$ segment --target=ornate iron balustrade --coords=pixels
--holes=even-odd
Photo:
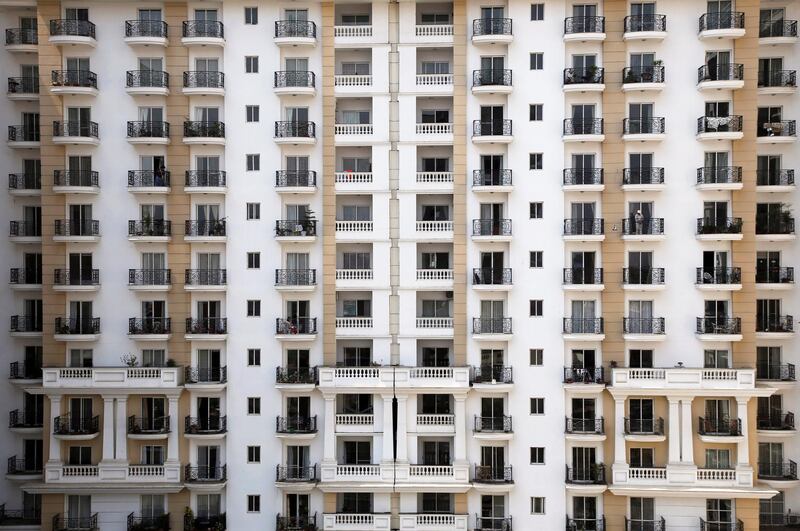
[[[74,36],[96,38],[96,26],[91,22],[86,20],[64,19],[56,19],[50,20],[49,27],[50,36]]]

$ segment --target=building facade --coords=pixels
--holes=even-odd
[[[470,530],[748,531],[799,527],[796,357],[794,267],[800,260],[794,225],[798,64],[798,0],[536,1],[250,1],[0,0],[5,42],[0,61],[9,88],[0,102],[0,121],[8,129],[0,160],[9,185],[1,200],[9,232],[0,242],[0,268],[10,273],[0,298],[9,327],[0,333],[9,375],[0,384],[10,423],[0,436],[9,463],[0,487],[0,529],[87,530],[465,531]]]

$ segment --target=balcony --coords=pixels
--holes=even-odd
[[[513,188],[512,173],[512,169],[492,169],[490,170],[473,170],[473,178],[472,183],[473,191],[478,192],[486,192],[490,193],[497,192],[510,192]]]
[[[42,274],[40,270],[31,268],[11,268],[9,283],[12,290],[29,291],[36,291],[41,290],[42,280]]]
[[[16,526],[23,529],[27,526],[34,526],[33,529],[41,527],[41,514],[40,510],[32,508],[18,509],[20,510],[11,509],[7,509],[5,503],[0,504],[0,528],[7,526],[12,529]]]
[[[510,386],[513,382],[513,367],[493,366],[478,366],[472,368],[471,375],[471,385],[481,387],[490,386],[495,389],[499,386]]]
[[[791,95],[796,91],[797,87],[796,70],[771,70],[769,71],[759,71],[758,76],[758,95]]]
[[[605,385],[604,374],[604,368],[602,367],[587,368],[569,367],[565,367],[563,383],[569,385],[575,384],[580,385],[594,384]]]
[[[795,44],[798,39],[797,20],[785,20],[781,18],[777,20],[766,23],[762,23],[759,28],[759,44],[764,45]]]
[[[508,69],[482,69],[473,71],[472,84],[472,94],[507,94],[511,93],[513,88],[512,81],[512,70]]]
[[[756,283],[758,288],[768,290],[773,290],[790,289],[794,284],[794,267],[756,267]]]
[[[41,318],[30,316],[11,315],[10,320],[10,332],[13,337],[41,337],[42,333],[42,327]]]
[[[745,16],[743,12],[717,12],[713,13],[705,13],[699,17],[699,39],[720,39],[729,38],[733,39],[741,37],[745,35]]]
[[[794,332],[793,320],[793,316],[789,315],[761,315],[759,312],[756,319],[756,337],[770,338],[775,339],[788,339],[792,337]]]
[[[643,14],[641,15],[629,15],[624,18],[624,25],[623,40],[663,40],[666,36],[667,26],[666,15],[658,14]]]
[[[227,382],[227,366],[198,367],[191,366],[184,368],[184,381],[187,386],[198,387],[208,390],[221,389]]]
[[[217,439],[222,437],[227,431],[227,416],[211,415],[212,416],[196,417],[186,416],[184,424],[184,434],[190,438],[208,438]],[[220,472],[218,469],[213,472]]]
[[[99,174],[97,171],[81,170],[54,170],[53,188],[52,189],[53,193],[86,194],[95,194],[99,192]]]
[[[294,96],[313,96],[316,92],[316,88],[315,73],[310,71],[274,71],[273,89],[276,94]]]
[[[665,223],[663,218],[643,218],[637,221],[634,216],[622,219],[622,239],[626,241],[659,241],[665,239],[665,231],[664,227]]]
[[[475,339],[497,340],[501,341],[510,339],[512,332],[512,317],[506,317],[498,318],[478,317],[472,319],[472,334]]]
[[[370,513],[327,513],[323,514],[323,521],[322,528],[326,531],[387,531],[391,530],[390,523],[391,514],[387,513],[368,512]]]
[[[738,190],[742,189],[742,170],[741,166],[715,166],[711,167],[701,167],[697,169],[697,174],[696,185],[699,190],[713,190],[717,191]]]
[[[54,338],[58,341],[93,341],[97,340],[100,333],[100,317],[70,318],[59,317],[55,319],[55,334]]]
[[[185,121],[183,128],[183,143],[191,145],[201,144],[220,145],[225,145],[225,123],[220,121]]]
[[[317,415],[309,417],[300,417],[296,416],[284,417],[280,416],[276,417],[276,433],[278,437],[285,436],[297,436],[303,438],[313,437],[317,432]]]
[[[436,389],[451,388],[466,389],[469,384],[469,369],[465,367],[400,367],[385,365],[381,366],[357,367],[340,366],[334,367],[320,367],[319,372],[319,388],[325,391],[332,389],[381,388],[386,389],[406,388],[423,389]],[[417,415],[418,423],[421,417],[425,417],[430,421],[423,424],[443,424],[452,425],[453,416],[449,414],[439,415],[435,414],[427,415]],[[447,422],[439,422],[446,417]]]
[[[776,486],[789,486],[784,482],[795,482],[794,486],[798,480],[797,473],[797,466],[795,462],[791,460],[780,462],[758,462],[758,475],[759,479]]]
[[[28,434],[41,433],[43,426],[43,411],[35,411],[15,409],[9,412],[9,430],[17,433]]]
[[[96,291],[99,287],[100,283],[99,278],[99,269],[62,269],[58,268],[54,270],[54,276],[53,287],[54,291]]]
[[[193,518],[191,514],[184,514],[183,523],[184,521],[183,531],[226,531],[226,514],[223,513],[219,515],[209,515]],[[286,530],[289,531],[296,531],[294,530]]]
[[[374,237],[374,230],[375,224],[373,220],[342,220],[336,219],[335,224],[336,240],[340,242],[358,242],[366,240],[371,241]]]
[[[698,433],[704,442],[725,442],[726,439],[742,437],[741,419],[735,418],[723,418],[699,417]]]
[[[791,383],[796,381],[795,374],[795,364],[766,364],[759,361],[756,366],[756,379],[777,382],[789,382]]]
[[[227,469],[226,465],[218,466],[196,466],[186,465],[184,468],[184,481],[187,483],[222,483],[227,481]]]
[[[276,515],[276,531],[317,531],[316,513],[312,515],[300,516],[283,516],[279,514]]]
[[[781,435],[794,436],[796,428],[795,425],[795,416],[793,412],[785,411],[778,409],[771,409],[766,412],[759,411],[757,416],[756,423],[757,430],[765,434],[774,435]]]
[[[11,52],[34,53],[38,52],[38,28],[10,28],[5,30],[5,46],[7,51]]]
[[[276,318],[276,329],[275,333],[280,339],[287,340],[307,341],[315,339],[317,332],[317,319],[310,317],[292,317],[290,318]]]
[[[474,268],[472,278],[473,289],[484,291],[506,291],[511,289],[512,281],[512,268]]]
[[[52,522],[52,531],[99,531],[100,528],[98,524],[98,514],[96,513],[88,517],[71,517],[67,514],[63,516],[59,514],[54,515]]]
[[[62,145],[66,144],[83,145],[99,145],[98,123],[89,121],[53,121],[53,143]]]
[[[306,242],[315,241],[317,234],[317,220],[306,219],[304,220],[276,220],[275,233],[276,238],[280,241],[293,242]]]
[[[129,275],[128,284],[130,290],[137,291],[168,291],[171,285],[171,269],[129,269]]]
[[[664,189],[664,168],[645,167],[643,168],[624,168],[623,172],[622,187],[623,191],[659,191]]]
[[[661,317],[647,318],[639,318],[623,317],[623,339],[627,341],[664,341],[666,332],[665,329],[665,318]]]
[[[169,520],[169,513],[156,516],[137,516],[132,512],[128,514],[127,521],[127,531],[169,531],[170,527]]]
[[[130,318],[128,324],[128,335],[133,338],[140,341],[164,341],[168,340],[171,333],[171,319],[168,317],[145,317],[143,318]]]
[[[318,380],[317,367],[297,368],[276,367],[276,385],[304,386],[315,386]]]
[[[605,17],[601,16],[577,16],[564,18],[564,41],[578,41],[582,42],[591,41],[602,41],[606,38],[605,29]]]
[[[581,192],[594,191],[602,191],[604,188],[604,172],[603,168],[565,168],[563,171],[562,190],[567,191],[577,191]]]
[[[185,175],[184,188],[187,193],[200,193],[204,194],[213,193],[225,193],[227,185],[227,175],[225,171],[217,170],[186,170]]]
[[[698,267],[696,270],[696,284],[699,290],[703,290],[720,291],[737,290],[741,289],[741,268],[737,267]]]
[[[335,416],[336,431],[342,433],[361,433],[366,432],[371,433],[375,428],[375,416],[370,407],[369,412],[353,413],[337,413]],[[375,475],[379,475],[379,465],[356,465],[354,475],[364,475],[368,476]]]
[[[23,173],[12,173],[8,175],[8,190],[10,195],[15,196],[37,196],[41,195],[41,176],[37,174]]]
[[[564,220],[563,227],[563,236],[565,240],[580,241],[601,241],[605,239],[604,232],[604,220],[601,218],[569,218]]]
[[[183,74],[183,86],[182,93],[188,95],[215,96],[223,96],[225,92],[225,76],[223,72],[215,71],[185,71]]]
[[[512,466],[476,465],[474,465],[473,482],[481,484],[485,483],[496,484],[508,484],[513,483]]]
[[[740,341],[742,337],[741,328],[741,319],[737,317],[728,318],[724,317],[698,317],[696,320],[696,333],[701,340],[716,341]]]
[[[696,238],[700,240],[742,240],[742,218],[735,217],[733,218],[718,218],[714,219],[704,218],[697,218]]]
[[[743,138],[743,123],[742,116],[738,115],[732,115],[724,117],[710,117],[704,116],[697,119],[697,139],[703,141],[736,140]]]
[[[10,125],[8,128],[8,136],[7,145],[11,148],[28,149],[40,147],[40,133],[39,128],[35,128],[23,125]]]
[[[160,389],[174,389],[179,383],[178,367],[66,367],[44,369],[43,381],[46,388],[61,389],[93,389],[97,390],[110,389],[141,389],[145,388]]]
[[[758,124],[757,133],[757,143],[766,144],[776,144],[793,143],[796,139],[796,124],[795,120],[779,120],[775,121]]]
[[[512,517],[488,517],[475,514],[475,531],[512,531]]]
[[[49,40],[50,44],[65,46],[87,46],[92,48],[96,47],[96,29],[95,24],[87,20],[65,19],[55,19],[49,21]]]
[[[513,140],[512,127],[512,120],[507,119],[487,121],[475,120],[473,122],[472,139],[473,143],[480,144],[486,143],[493,144],[508,144]]]
[[[219,317],[205,317],[203,318],[186,318],[185,325],[186,340],[224,340],[227,335],[227,318]]]
[[[666,440],[663,418],[634,418],[624,417],[624,431],[625,439],[629,441],[640,442],[658,442]]]
[[[26,362],[11,362],[9,365],[9,380],[13,383],[21,383],[25,384],[29,381],[42,380],[42,367],[39,365],[25,361]]]
[[[275,175],[275,185],[277,193],[314,193],[316,190],[316,171],[310,170],[276,170]]]
[[[89,417],[74,416],[67,414],[53,418],[53,435],[58,439],[87,440],[96,438],[99,434],[99,416]]]
[[[660,141],[665,138],[665,118],[661,117],[651,117],[653,118],[637,119],[627,118],[623,119],[623,140],[631,142]]]
[[[602,118],[596,118],[592,119],[564,119],[563,124],[563,142],[601,142],[605,139],[604,130],[604,123]]]
[[[28,481],[40,479],[43,474],[43,467],[41,462],[37,462],[33,459],[17,458],[16,456],[8,457],[6,478],[11,480],[20,481],[18,480]]]
[[[513,428],[512,417],[504,415],[500,416],[483,417],[475,415],[474,419],[473,430],[473,436],[478,439],[510,439],[513,432]]]
[[[472,228],[472,239],[475,241],[497,242],[510,241],[512,237],[512,219],[473,219]]]
[[[276,465],[276,482],[281,483],[313,483],[318,481],[317,469],[316,465],[305,466],[295,465]]]
[[[563,269],[562,280],[562,286],[564,290],[571,291],[600,291],[604,289],[603,268],[587,268],[573,267]]]
[[[62,95],[87,96],[95,96],[99,93],[97,86],[97,74],[91,71],[85,70],[53,70],[51,73],[51,93]]]
[[[563,92],[601,92],[605,89],[604,68],[595,66],[581,68],[567,68],[563,70]]]
[[[667,529],[665,519],[662,517],[654,517],[654,519],[638,519],[634,520],[630,519],[626,515],[625,520],[625,526],[624,531],[666,531]]]
[[[7,87],[7,96],[9,100],[20,101],[38,101],[39,97],[39,79],[35,77],[9,77]]]
[[[454,128],[453,123],[447,122],[425,122],[415,124],[415,130],[416,140],[418,144],[422,144],[443,145],[452,143],[453,139]]]
[[[604,321],[601,316],[600,318],[563,318],[562,329],[562,333],[565,340],[570,341],[598,341],[604,339],[605,335],[604,330]]]
[[[133,193],[156,194],[164,194],[169,192],[170,188],[170,171],[163,170],[128,170],[128,190]]]
[[[473,20],[472,27],[472,41],[474,45],[495,44],[508,44],[513,41],[512,18],[480,18]]]
[[[566,464],[565,481],[567,488],[574,487],[597,485],[606,485],[605,465],[601,464],[595,464],[584,465],[577,467],[571,467]]]
[[[274,141],[279,144],[316,144],[315,129],[315,123],[310,121],[276,121],[274,128]]]
[[[665,272],[664,268],[623,268],[623,290],[652,291],[663,290],[665,286]]]
[[[357,74],[334,74],[334,87],[340,87],[340,89],[335,92],[346,93],[357,93],[363,91],[369,92],[373,84],[373,76],[369,74],[355,75]]]
[[[761,240],[776,241],[793,240],[795,237],[795,221],[788,210],[783,210],[775,214],[771,214],[763,215],[757,212],[756,215],[756,239]]]
[[[130,144],[139,145],[139,144],[154,145],[165,145],[170,143],[170,123],[162,121],[127,121],[127,139]]]
[[[190,242],[224,242],[227,238],[226,221],[223,219],[215,220],[186,220],[184,230],[184,240]]]
[[[613,369],[612,373],[613,385],[622,389],[641,390],[646,393],[658,390],[669,391],[696,390],[698,394],[719,390],[734,391],[751,389],[755,388],[755,381],[756,371],[752,369],[726,369],[706,368],[676,367],[674,368],[621,368]]]
[[[150,418],[152,417],[138,417],[133,415],[128,417],[127,422],[127,434],[130,439],[165,439],[170,431],[170,416]]]
[[[148,96],[152,95],[159,96],[165,96],[169,94],[169,74],[164,71],[142,70],[132,70],[126,72],[126,92],[131,95],[139,95]]]
[[[723,64],[705,65],[698,68],[697,80],[698,90],[732,90],[739,89],[744,87],[744,65],[737,63],[721,63]]]
[[[128,220],[128,240],[136,242],[167,242],[171,237],[171,221],[158,219],[156,220],[140,220],[142,221],[132,220]]]
[[[630,67],[623,68],[622,75],[623,82],[622,87],[623,92],[643,91],[659,91],[663,89],[665,85],[665,67],[660,65],[646,65],[648,66]]]
[[[565,433],[568,439],[576,439],[570,436],[576,436],[578,440],[605,440],[604,425],[604,418],[575,418],[565,417]]]
[[[192,20],[190,21],[183,21],[182,26],[182,36],[181,43],[186,46],[219,46],[224,47],[225,43],[224,36],[224,27],[222,22],[210,20]]]
[[[124,41],[130,45],[138,45],[147,46],[154,45],[166,47],[168,36],[168,26],[166,22],[158,20],[125,20]]]
[[[274,30],[274,41],[277,46],[315,46],[316,42],[316,24],[310,21],[296,20],[281,20],[275,21]]]
[[[282,291],[312,291],[316,285],[316,269],[275,269],[275,285],[277,290]]]

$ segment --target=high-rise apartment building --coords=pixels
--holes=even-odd
[[[0,238],[0,269],[11,275],[0,293],[2,359],[11,366],[0,391],[10,421],[0,436],[8,471],[0,483],[0,530],[85,531],[250,531],[751,531],[800,527],[800,443],[793,414],[800,406],[795,369],[800,353],[791,315],[800,309],[793,271],[800,258],[795,229],[798,97],[798,0],[399,1],[211,0],[0,0],[0,24],[5,31],[0,67],[9,87],[0,102],[0,121],[8,133],[0,157],[9,188],[0,197],[7,237]]]

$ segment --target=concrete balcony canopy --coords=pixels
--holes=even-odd
[[[43,369],[43,387],[51,391],[60,391],[66,394],[79,390],[85,391],[89,390],[99,393],[105,390],[117,390],[124,389],[127,393],[144,394],[151,393],[155,391],[163,393],[169,390],[178,390],[182,382],[182,367],[68,367],[66,368],[49,368]]]
[[[341,391],[374,389],[378,392],[385,389],[400,388],[452,391],[460,389],[466,391],[469,386],[469,367],[406,367],[384,366],[382,367],[320,367],[318,371],[319,377],[318,387],[322,390]]]

